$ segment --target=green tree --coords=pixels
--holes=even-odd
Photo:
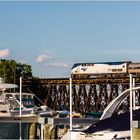
[[[32,77],[32,69],[30,65],[18,63],[16,67],[16,72],[19,77],[22,76],[24,78],[28,78]]]
[[[1,59],[0,62],[0,77],[1,77],[6,81],[4,82],[16,83],[16,80],[19,79],[20,76],[24,77],[22,78],[27,78],[32,77],[32,69],[30,65],[26,64],[17,63],[15,60],[9,60]]]

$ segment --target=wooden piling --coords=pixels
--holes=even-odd
[[[54,126],[50,131],[50,139],[56,139],[56,135],[57,131],[55,130],[58,129]]]
[[[36,135],[36,125],[37,124],[33,123],[30,125],[30,129],[29,132],[30,130],[29,134],[29,138],[30,140],[34,140]]]
[[[66,125],[64,125],[64,133],[65,135],[68,131],[68,126]]]
[[[138,121],[133,121],[132,126],[132,139],[135,140],[140,140],[140,121],[136,120]]]
[[[51,135],[50,133],[50,129],[51,125],[49,124],[44,124],[44,138],[45,140],[49,140]]]

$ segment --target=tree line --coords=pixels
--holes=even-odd
[[[20,75],[21,76],[24,78],[30,78],[34,77],[32,75],[32,69],[30,65],[26,64],[17,63],[15,60],[12,60],[0,59],[0,77],[4,79],[5,82],[14,83],[16,83],[16,80],[19,79]]]

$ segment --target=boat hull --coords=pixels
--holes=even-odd
[[[130,131],[118,131],[114,132],[108,131],[102,131],[92,134],[87,134],[82,132],[78,132],[73,131],[66,133],[62,138],[61,140],[105,140],[120,139],[130,139]]]

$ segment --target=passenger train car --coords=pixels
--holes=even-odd
[[[128,66],[128,73],[138,74],[139,73],[140,75],[140,63],[130,63]]]
[[[130,62],[105,62],[101,63],[102,62],[98,63],[78,63],[74,64],[71,70],[71,73],[72,77],[83,76],[92,76],[90,75],[95,76],[100,75],[115,74],[124,74],[128,73],[128,67],[129,63],[132,63]]]

